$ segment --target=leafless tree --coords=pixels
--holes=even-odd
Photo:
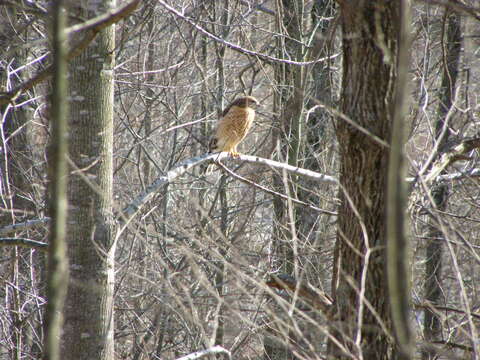
[[[475,1],[419,0],[414,2],[323,0],[290,0],[125,1],[72,3],[66,14],[70,91],[65,94],[70,106],[69,165],[68,259],[72,276],[65,310],[64,351],[71,358],[165,359],[214,357],[282,359],[391,359],[414,342],[402,356],[417,359],[478,359],[479,292],[479,131],[478,90],[480,62],[477,56],[480,10]],[[45,357],[46,263],[44,258],[50,243],[50,195],[46,161],[54,158],[46,149],[54,135],[50,80],[55,72],[48,35],[53,12],[47,1],[4,1],[0,10],[1,74],[1,233],[0,292],[5,305],[0,315],[0,359]],[[241,94],[253,95],[261,101],[253,128],[239,147],[243,155],[233,160],[226,154],[206,154],[208,140],[225,105]],[[409,51],[400,51],[400,3],[411,5]],[[408,210],[397,200],[394,185],[387,196],[388,165],[398,184],[408,184]],[[397,287],[387,285],[387,249],[400,252],[395,275]],[[405,236],[387,236],[387,207],[399,211],[393,220],[399,230],[406,214]],[[220,161],[216,171],[206,177],[202,169],[215,159]],[[394,117],[403,123],[405,146],[393,125]],[[403,159],[407,175],[398,170],[390,156]],[[402,319],[399,329],[391,309]],[[436,200],[440,188],[443,202]]]

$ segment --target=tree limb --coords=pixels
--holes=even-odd
[[[299,175],[305,176],[321,182],[333,184],[337,184],[337,179],[332,176],[320,174],[305,169],[297,168],[271,160],[245,155],[241,155],[239,159],[251,162],[257,162],[250,159],[258,159],[258,163],[262,163],[276,168],[280,168],[284,165],[295,170],[285,170],[289,171],[303,171]],[[28,220],[24,222],[8,225],[0,229],[0,236],[4,236],[17,231],[34,228],[40,225],[47,225],[51,218],[45,217],[46,218]],[[141,196],[149,196],[147,193],[151,186],[151,191],[155,192],[168,182],[164,182],[166,177],[161,177],[149,186],[146,191],[139,195],[123,212],[126,218],[128,214],[133,215],[137,210],[133,209],[136,206],[142,207]],[[448,174],[438,176],[434,181],[452,181],[472,177],[480,177],[480,169],[476,168],[466,172],[459,172]],[[174,178],[184,173],[192,167],[209,160],[215,159],[218,154],[208,154],[208,156],[203,155],[198,157],[187,160],[181,164],[193,161],[197,161],[187,169],[176,175]],[[409,177],[405,180],[409,183],[414,183],[417,179],[413,177]],[[147,202],[151,197],[142,201]],[[226,156],[220,157],[225,158]]]
[[[218,345],[217,345],[207,349],[199,351],[193,353],[176,359],[177,360],[192,360],[201,358],[208,355],[217,354],[223,354],[229,359],[233,358],[231,356],[231,352],[222,347]]]
[[[50,222],[50,218],[46,217],[45,218],[39,219],[28,220],[24,222],[8,225],[0,229],[0,236],[4,236],[17,231],[22,230],[23,230],[35,227],[39,225],[46,225]]]
[[[295,278],[286,274],[280,274],[278,275],[274,275],[264,284],[269,287],[288,291],[292,293],[298,293],[298,297],[303,301],[309,304],[314,308],[321,311],[325,316],[330,317],[332,316],[332,299],[326,294],[317,290],[312,289],[303,284],[299,284]]]
[[[272,195],[279,197],[285,200],[290,200],[294,203],[304,206],[318,212],[336,216],[338,213],[322,209],[310,204],[288,196],[272,190],[265,187],[237,174],[233,171],[228,168],[221,163],[216,164],[219,166],[230,175],[235,178],[245,183],[261,190]]]
[[[459,144],[455,146],[449,151],[444,153],[438,161],[433,165],[432,169],[426,177],[425,181],[427,184],[435,180],[446,168],[452,164],[457,161],[466,160],[470,159],[466,154],[475,149],[480,148],[480,138],[474,138],[472,139],[468,139],[463,141]]]
[[[227,41],[211,33],[202,27],[192,20],[188,18],[178,10],[161,0],[157,1],[167,10],[192,26],[207,37],[215,41],[220,43],[233,50],[245,54],[250,55],[269,62],[283,63],[291,65],[304,66],[311,65],[322,62],[327,61],[337,56],[338,55],[329,56],[311,61],[301,62],[278,58],[254,51],[246,49],[240,46]]]
[[[480,21],[480,8],[477,8],[463,4],[462,3],[458,1],[444,0],[417,0],[417,2],[421,2],[433,4],[443,6],[457,12],[469,15]]]
[[[101,30],[119,21],[129,15],[136,8],[140,1],[141,0],[135,0],[118,9],[106,13],[96,18],[72,27],[68,29],[68,33],[71,33],[83,30],[87,31],[83,38],[75,45],[70,50],[67,54],[67,60],[71,60],[83,52],[86,47],[88,46]],[[37,84],[44,80],[52,74],[53,70],[53,65],[49,65],[49,66],[29,79],[8,92],[0,93],[0,106],[13,101],[22,93],[30,89]]]
[[[230,157],[229,153],[223,152],[222,153],[206,154],[186,160],[167,172],[166,176],[161,176],[150,185],[137,198],[132,201],[130,205],[125,208],[122,213],[124,220],[129,219],[147,202],[149,201],[158,190],[179,176],[182,175],[190,169],[209,160],[219,161]],[[321,182],[336,184],[338,182],[336,178],[309,170],[293,166],[283,163],[259,157],[246,155],[241,155],[236,159],[239,160],[254,163],[263,164],[274,168],[283,170]]]
[[[30,248],[39,250],[43,252],[47,252],[48,250],[48,244],[46,243],[41,242],[25,238],[0,238],[0,247],[5,246],[18,246],[26,248]]]

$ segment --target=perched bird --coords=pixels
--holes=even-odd
[[[255,115],[254,107],[259,104],[258,100],[251,96],[246,96],[235,99],[223,112],[221,118],[219,121],[214,135],[209,142],[209,152],[229,152],[234,158],[239,156],[237,149],[238,144],[244,139],[253,122]],[[213,167],[209,166],[207,169],[207,173],[211,171]]]

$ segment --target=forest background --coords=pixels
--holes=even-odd
[[[0,284],[0,359],[194,359],[203,357],[253,359],[480,359],[480,246],[479,121],[480,52],[480,8],[474,0],[361,1],[239,0],[54,1],[0,1],[0,81],[1,141]],[[253,95],[261,102],[252,130],[239,148],[243,154],[238,160],[221,154],[217,172],[206,176],[203,168],[219,155],[206,155],[209,138],[222,111],[236,96]]]

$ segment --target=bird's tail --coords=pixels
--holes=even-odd
[[[216,152],[217,150],[218,143],[218,139],[214,136],[210,139],[208,147],[208,152],[211,153]],[[208,175],[214,172],[217,168],[216,164],[212,162],[205,168],[204,173],[206,175]]]
[[[218,168],[216,164],[214,163],[212,163],[208,165],[205,169],[204,174],[207,175],[208,175],[214,172]]]

